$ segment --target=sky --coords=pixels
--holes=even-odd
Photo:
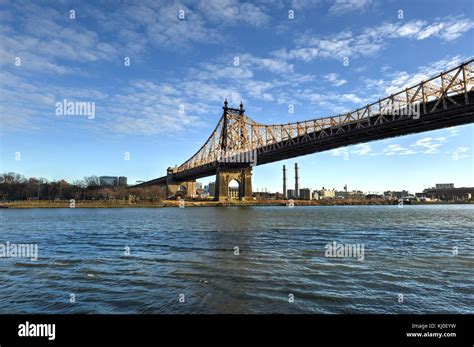
[[[221,116],[224,98],[235,108],[242,100],[248,116],[259,123],[278,124],[334,115],[359,108],[456,65],[474,56],[474,2],[467,0],[442,1],[436,0],[403,1],[387,0],[275,0],[247,1],[232,0],[128,1],[0,1],[0,172],[18,172],[28,177],[43,177],[49,180],[65,179],[70,182],[91,175],[127,176],[129,184],[165,175],[167,167],[181,164],[191,157],[209,137]],[[474,185],[474,125],[462,126],[356,145],[256,167],[253,171],[253,190],[281,191],[283,163],[289,168],[288,186],[294,185],[293,163],[299,163],[302,188],[347,188],[371,192],[406,189],[414,193],[441,183],[454,183],[457,187]],[[69,115],[57,108],[64,100],[89,103],[95,112],[86,115]],[[207,185],[214,177],[199,180]]]

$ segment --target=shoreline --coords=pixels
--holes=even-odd
[[[123,200],[109,201],[75,201],[75,208],[156,208],[179,207],[179,201],[175,200],[168,200],[153,202],[145,202],[131,203]],[[186,200],[183,207],[236,207],[259,206],[288,206],[288,200],[269,200],[231,201],[223,202],[200,200]],[[341,199],[328,199],[326,200],[294,200],[294,206],[354,206],[377,205],[398,205],[398,200],[363,200]],[[0,202],[0,209],[17,209],[40,208],[71,208],[69,200],[56,201],[38,200],[29,201],[18,201]],[[474,204],[474,201],[465,201],[457,202],[453,201],[447,202],[441,202],[413,202],[404,205],[465,205]]]

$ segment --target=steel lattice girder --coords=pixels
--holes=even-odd
[[[388,111],[395,106],[400,107],[407,107],[418,104],[422,106],[425,113],[435,112],[441,105],[447,110],[447,101],[458,104],[452,97],[461,94],[465,95],[464,102],[469,103],[468,93],[474,89],[474,58],[433,77],[352,112],[293,123],[268,125],[257,123],[238,109],[224,108],[224,112],[214,130],[202,147],[189,159],[176,169],[177,173],[198,168],[203,165],[207,167],[215,165],[222,153],[252,151],[268,151],[270,145],[274,149],[280,149],[319,138],[338,135],[356,129],[366,128],[395,120],[398,117],[392,116],[391,120],[385,116]],[[426,105],[430,102],[430,109],[426,109]],[[436,100],[433,106],[431,101]],[[370,121],[375,116],[375,121]]]

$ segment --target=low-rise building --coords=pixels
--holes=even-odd
[[[423,194],[426,199],[446,201],[463,201],[472,200],[474,196],[474,187],[465,187],[455,188],[453,184],[436,184],[436,187],[425,189],[423,190]]]
[[[343,191],[338,191],[336,192],[336,196],[337,198],[350,199],[363,199],[365,198],[365,194],[361,191],[358,191],[354,190],[350,192],[349,192],[345,190]]]
[[[375,200],[383,198],[383,196],[379,194],[371,194],[373,193],[365,195],[365,199],[370,200]]]
[[[319,198],[319,194],[318,191],[314,190],[312,193],[312,199],[315,200],[319,200],[320,196]]]
[[[443,183],[439,184],[439,183],[435,185],[435,188],[438,189],[452,189],[454,188],[454,184],[452,183]]]
[[[208,192],[203,189],[198,189],[197,188],[196,193],[199,199],[208,199],[209,197],[209,192]]]
[[[312,189],[308,188],[301,188],[300,191],[299,198],[303,200],[312,200]]]
[[[273,193],[265,191],[261,191],[263,192],[254,192],[253,195],[256,199],[275,200],[281,195],[278,193]]]
[[[323,187],[319,192],[320,199],[331,198],[335,198],[336,196],[336,190],[334,189],[326,189]]]
[[[400,199],[409,196],[410,194],[408,191],[404,190],[400,191],[385,191],[384,193],[384,197],[390,199]]]

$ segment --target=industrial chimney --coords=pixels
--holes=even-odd
[[[283,165],[283,195],[286,200],[287,197],[287,186],[286,167],[287,166]]]
[[[299,164],[295,163],[295,190],[294,194],[295,198],[299,199],[299,170],[298,165]]]

